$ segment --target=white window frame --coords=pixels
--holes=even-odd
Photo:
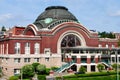
[[[34,62],[39,62],[40,58],[34,58]]]
[[[47,62],[49,62],[50,58],[48,57],[46,57],[45,60]]]
[[[22,59],[18,58],[14,58],[14,62],[16,63],[20,63],[20,60]]]
[[[101,48],[102,46],[103,45],[99,44],[98,47]]]
[[[18,42],[16,43],[15,44],[15,54],[20,54],[20,46],[21,46],[19,42]]]
[[[30,43],[27,42],[25,45],[25,54],[30,54]]]
[[[31,58],[24,58],[24,62],[30,62]]]
[[[20,74],[20,69],[14,69],[14,75],[19,74]]]
[[[34,52],[35,54],[39,54],[40,52],[40,44],[39,43],[35,43],[34,46]]]
[[[50,53],[50,48],[45,48],[44,51],[45,54],[50,54],[51,52]]]
[[[115,45],[112,44],[112,48],[115,48]]]

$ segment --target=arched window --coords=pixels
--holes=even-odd
[[[15,43],[15,54],[20,54],[20,43],[16,42],[18,43]]]
[[[62,41],[61,46],[62,47],[71,47],[80,46],[81,45],[80,41],[78,37],[72,34],[68,34],[70,35],[65,36]]]
[[[26,43],[25,46],[25,54],[30,54],[30,43]]]
[[[35,43],[34,48],[34,52],[35,54],[39,54],[40,52],[40,44],[39,43]]]

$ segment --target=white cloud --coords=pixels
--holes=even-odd
[[[4,14],[0,15],[0,22],[5,22],[10,19],[13,18],[13,15],[9,13],[8,14]]]
[[[118,11],[117,11],[114,13],[110,14],[110,16],[120,16],[120,10]]]

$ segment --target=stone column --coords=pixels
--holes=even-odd
[[[91,72],[91,65],[87,65],[87,72]]]

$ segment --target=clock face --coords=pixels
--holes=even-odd
[[[48,24],[48,23],[52,22],[52,18],[47,18],[43,21]]]

